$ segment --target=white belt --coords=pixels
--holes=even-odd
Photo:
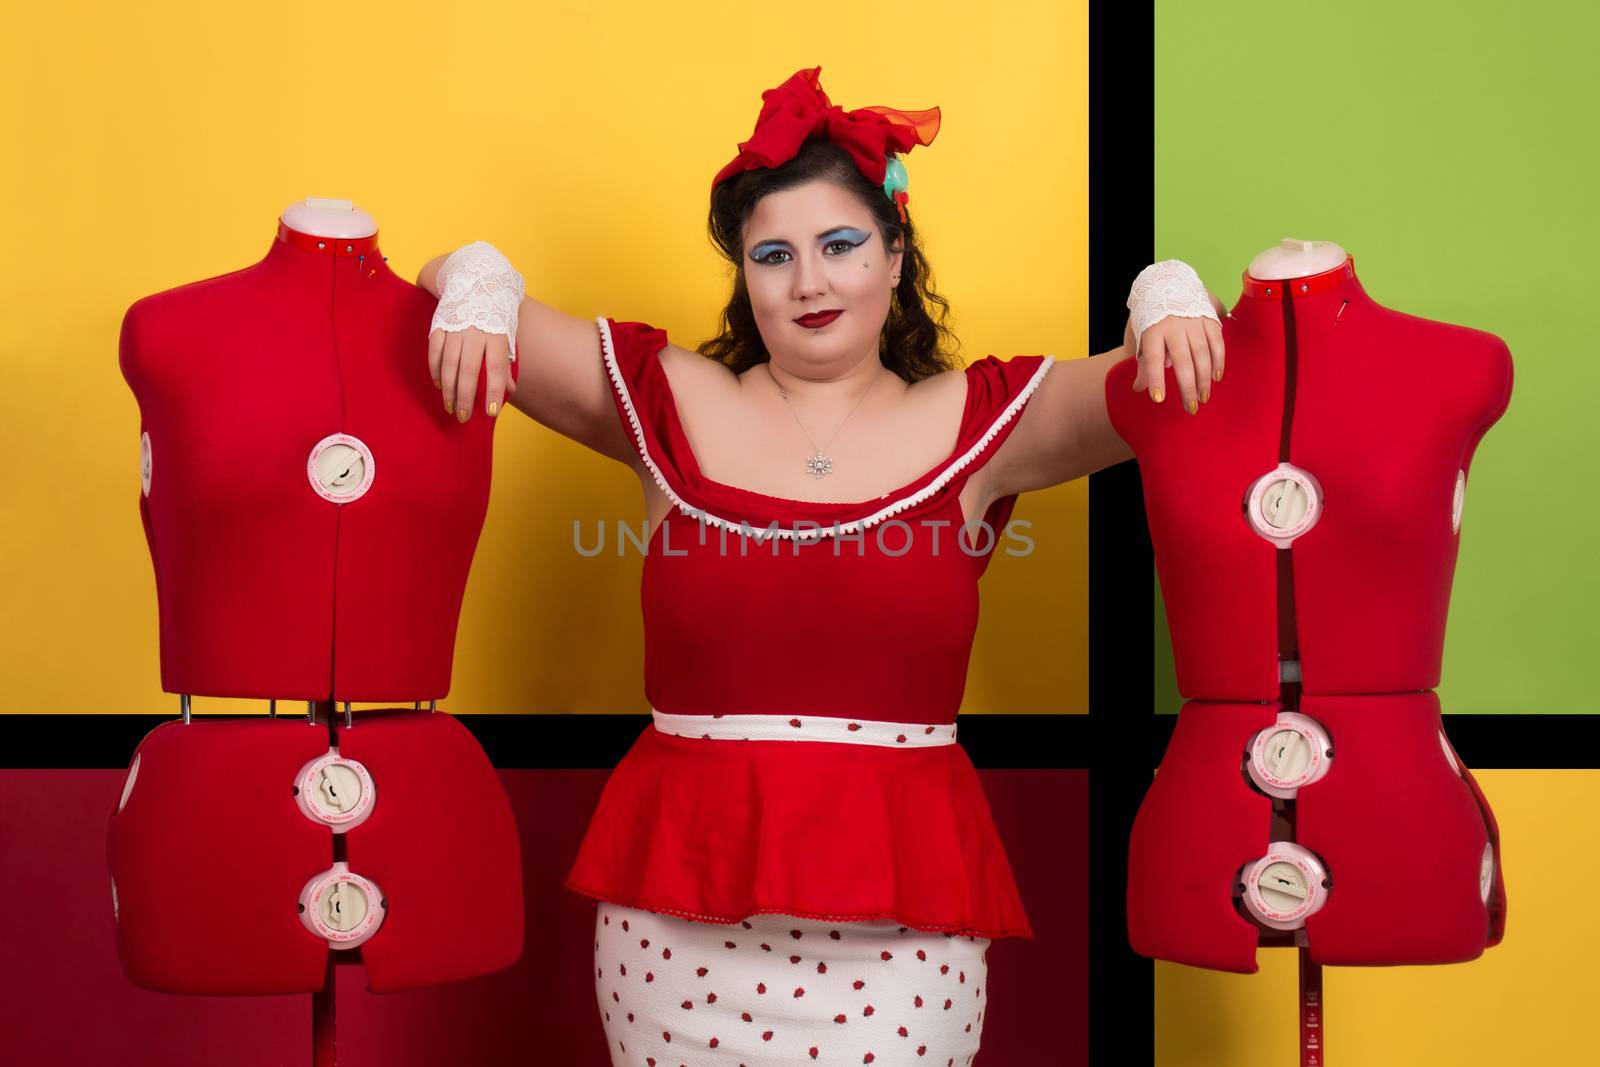
[[[754,714],[694,715],[667,713],[652,709],[653,725],[658,731],[676,736],[723,740],[773,740],[833,742],[898,747],[919,747],[955,744],[957,724],[903,723],[812,715]]]

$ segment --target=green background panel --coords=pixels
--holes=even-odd
[[[1506,340],[1515,362],[1515,387],[1509,411],[1486,435],[1474,458],[1448,626],[1440,694],[1446,712],[1590,712],[1600,710],[1579,679],[1592,654],[1597,567],[1591,546],[1599,511],[1594,494],[1595,396],[1600,379],[1593,338],[1594,254],[1600,227],[1591,199],[1597,162],[1594,110],[1600,95],[1591,49],[1600,35],[1600,9],[1584,4],[1378,3],[1361,0],[1331,6],[1159,0],[1153,58],[1156,258],[1183,258],[1230,308],[1239,299],[1241,274],[1254,256],[1285,237],[1335,241],[1353,255],[1362,284],[1377,302],[1398,311],[1489,331]],[[1179,707],[1166,622],[1157,592],[1157,708],[1170,714]]]

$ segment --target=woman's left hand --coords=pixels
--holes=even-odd
[[[1165,368],[1171,367],[1185,408],[1190,414],[1197,414],[1200,404],[1209,401],[1211,383],[1221,381],[1225,360],[1225,348],[1219,323],[1206,316],[1172,314],[1160,319],[1145,329],[1135,342],[1132,315],[1125,326],[1124,347],[1129,354],[1137,352],[1138,367],[1132,387],[1136,391],[1148,388],[1153,402],[1162,402],[1165,394]],[[1205,293],[1219,320],[1228,317],[1228,309],[1206,288]]]

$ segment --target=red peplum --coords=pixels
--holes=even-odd
[[[821,504],[776,498],[705,478],[692,454],[659,357],[667,335],[646,325],[601,319],[598,324],[616,406],[641,459],[677,509],[652,532],[642,577],[646,694],[655,712],[703,721],[712,733],[724,717],[760,715],[807,725],[796,736],[815,738],[813,721],[839,725],[839,740],[724,739],[647,727],[611,776],[566,884],[578,892],[615,903],[703,921],[734,923],[758,913],[844,920],[894,918],[912,928],[996,938],[1033,936],[975,770],[958,744],[918,744],[936,731],[952,741],[978,615],[977,583],[993,551],[1026,552],[1026,533],[1006,530],[1016,496],[998,499],[961,539],[960,488],[1003,442],[1054,357],[983,358],[966,368],[967,398],[955,445],[947,459],[905,486],[867,502]],[[891,726],[881,744],[848,740],[885,733],[882,723],[905,724],[900,745]]]

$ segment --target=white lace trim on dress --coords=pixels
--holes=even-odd
[[[623,403],[641,457],[661,490],[684,514],[717,527],[725,527],[752,537],[758,542],[766,536],[782,538],[808,537],[852,533],[869,528],[931,497],[982,452],[999,432],[1021,409],[1041,382],[1055,361],[1054,355],[1045,355],[1039,367],[1018,394],[994,420],[981,439],[951,463],[925,487],[861,519],[809,529],[787,530],[775,525],[757,528],[744,521],[736,522],[711,514],[684,501],[669,484],[648,451],[641,424],[615,355],[612,337],[605,316],[596,319],[599,328],[605,364],[612,383]]]

